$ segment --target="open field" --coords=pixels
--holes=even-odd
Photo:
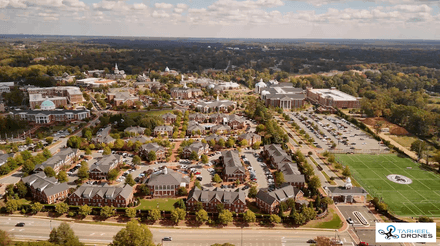
[[[412,143],[418,139],[417,137],[407,136],[402,136],[390,135],[388,136],[402,146],[408,149],[410,149]]]
[[[350,166],[354,178],[374,197],[382,197],[383,201],[389,206],[389,210],[400,216],[416,216],[423,215],[433,217],[440,217],[440,176],[432,172],[421,169],[418,164],[407,158],[402,158],[392,154],[380,155],[346,155],[342,154],[337,156],[337,160],[344,165]],[[399,184],[386,179],[389,174],[403,175],[413,180],[411,184]]]
[[[180,199],[166,198],[158,198],[156,199],[149,200],[145,199],[141,199],[140,205],[136,208],[139,209],[148,209],[148,210],[157,208],[162,211],[171,211],[174,207],[174,203],[175,203]]]

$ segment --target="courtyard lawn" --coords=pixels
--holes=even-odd
[[[180,199],[166,198],[159,198],[155,199],[141,199],[140,204],[137,208],[142,210],[145,209],[149,210],[153,209],[157,209],[157,208],[162,211],[170,211],[174,209],[174,204]],[[159,203],[159,208],[158,206]]]
[[[316,228],[337,229],[341,228],[343,224],[343,223],[339,216],[338,215],[333,209],[329,208],[329,213],[328,218],[324,219],[324,221],[315,220],[311,221],[303,227]]]
[[[381,198],[388,206],[390,211],[394,212],[396,215],[409,217],[418,216],[440,217],[440,176],[434,173],[420,168],[420,165],[407,158],[403,158],[393,154],[377,155],[360,154],[352,155],[340,154],[336,156],[338,161],[344,165],[349,165],[354,178],[369,192],[371,196]],[[390,181],[387,176],[391,174],[406,176],[412,180],[412,184],[401,184]]]

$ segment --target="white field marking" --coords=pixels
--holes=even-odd
[[[26,229],[21,229],[19,230],[20,232],[24,230]]]
[[[96,233],[91,233],[90,236],[92,236]]]
[[[347,242],[345,237],[344,239],[343,237],[344,242]]]
[[[16,229],[14,228],[13,228],[8,231],[14,231]]]
[[[100,236],[102,236],[106,233],[101,233]]]

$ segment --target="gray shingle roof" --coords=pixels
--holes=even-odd
[[[224,171],[226,175],[229,175],[234,173],[237,171],[241,171],[239,172],[245,173],[245,169],[241,162],[238,151],[234,150],[228,150],[230,151],[226,151],[222,152],[223,161],[225,168],[224,166]]]
[[[186,183],[184,184],[190,183],[188,179],[183,177],[182,174],[169,169],[167,169],[166,174],[165,174],[163,170],[160,172],[155,173],[151,174],[149,178],[146,182],[146,184],[150,186],[157,185],[179,185],[182,183]]]
[[[103,173],[107,173],[117,165],[120,161],[122,157],[118,155],[116,155],[110,154],[112,155],[108,155],[104,156],[97,161],[99,162],[97,162],[92,165],[91,166],[89,170],[91,171],[96,170],[98,170]]]
[[[124,132],[128,132],[138,134],[143,134],[146,128],[145,128],[138,126],[134,126],[130,127],[127,127],[124,131]]]
[[[69,189],[67,183],[59,183],[57,179],[54,177],[50,177],[50,178],[45,175],[44,172],[39,172],[22,178],[22,181],[29,186],[43,193],[48,197],[61,192]]]
[[[79,197],[90,198],[95,197],[93,196],[98,195],[102,198],[109,199],[114,199],[119,195],[120,195],[126,199],[130,198],[129,197],[133,192],[133,187],[127,184],[123,187],[109,186],[106,182],[105,184],[99,185],[95,185],[85,184],[79,187],[73,194],[75,194]]]
[[[246,203],[245,199],[245,195],[244,192],[239,189],[238,189],[234,191],[227,191],[219,189],[211,190],[200,190],[200,189],[196,187],[190,191],[188,195],[188,200],[192,198],[193,198],[197,201],[203,202],[201,201],[207,202],[211,201],[216,198],[220,201],[225,204],[232,204],[234,201],[238,200],[244,203]]]

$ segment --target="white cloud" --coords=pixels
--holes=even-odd
[[[176,5],[177,8],[182,9],[187,9],[188,7],[188,5],[181,3],[180,3]]]
[[[155,3],[155,8],[162,9],[169,9],[173,7],[173,4],[163,3]]]
[[[160,11],[155,10],[152,15],[155,18],[168,18],[171,16],[168,13],[163,10],[158,10]]]
[[[423,4],[421,5],[398,5],[391,7],[394,9],[401,11],[413,13],[420,12],[430,12],[432,11],[432,7],[427,6],[429,5]]]
[[[141,3],[137,4],[138,3],[134,3],[132,8],[136,10],[146,10],[148,8],[145,4]]]

